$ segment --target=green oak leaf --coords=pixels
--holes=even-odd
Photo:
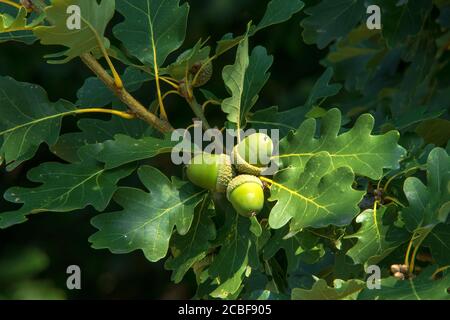
[[[194,209],[205,195],[205,191],[194,188],[192,184],[173,178],[169,180],[165,175],[155,168],[148,166],[143,166],[138,171],[139,178],[149,192],[133,188],[119,188],[113,199],[124,209],[122,211],[100,214],[92,219],[92,225],[99,230],[89,238],[93,248],[98,249],[108,249],[114,253],[128,253],[139,249],[143,251],[147,259],[154,262],[166,256],[174,227],[176,226],[178,233],[184,235],[188,233],[194,216]]]
[[[356,217],[356,222],[362,224],[359,231],[345,238],[356,238],[357,242],[351,249],[347,251],[347,255],[351,257],[355,263],[367,264],[369,265],[376,264],[398,247],[399,245],[408,240],[409,233],[404,230],[388,224],[384,221],[384,217],[389,214],[389,210],[393,211],[396,208],[392,206],[388,207],[384,206],[377,210],[370,209],[366,210]]]
[[[441,222],[445,222],[450,212],[450,191],[448,187],[448,181],[450,181],[450,157],[443,148],[434,148],[429,154],[427,162],[427,185],[424,185],[421,180],[415,177],[408,177],[405,181],[403,189],[409,204],[410,205],[402,210],[401,216],[409,230],[413,231],[420,227],[432,229],[437,224]]]
[[[51,59],[48,63],[65,63],[81,55],[92,51],[102,46],[109,47],[109,42],[104,36],[105,30],[115,11],[115,0],[101,0],[100,2],[88,0],[53,0],[51,6],[46,7],[45,11],[47,20],[51,22],[51,26],[40,26],[33,29],[34,33],[44,45],[61,45],[67,47],[65,51],[46,56]],[[72,30],[67,27],[69,15],[66,10],[73,5],[79,6],[80,12],[81,28]]]
[[[357,120],[352,128],[345,133],[339,134],[341,123],[341,112],[336,108],[331,110],[322,118],[319,138],[315,138],[316,132],[316,119],[306,119],[295,133],[291,133],[280,141],[280,154],[276,158],[282,161],[284,167],[291,167],[302,169],[311,157],[322,151],[328,152],[331,158],[333,168],[338,168],[344,166],[350,167],[356,175],[366,176],[373,179],[380,179],[383,174],[383,168],[392,169],[398,168],[400,159],[405,155],[405,150],[397,144],[400,134],[396,131],[390,131],[381,135],[371,135],[374,124],[374,118],[368,114],[361,115]]]
[[[187,2],[179,7],[179,0],[121,0],[117,2],[117,11],[124,16],[125,21],[115,26],[113,30],[115,36],[122,42],[129,52],[143,63],[154,67],[162,65],[169,54],[179,48],[183,42],[185,37],[189,7]]]
[[[113,140],[116,134],[125,134],[132,138],[139,139],[145,136],[149,136],[154,133],[154,129],[143,121],[132,121],[115,116],[112,116],[110,120],[88,119],[90,118],[81,119],[77,122],[77,126],[81,131],[77,132],[73,132],[61,135],[56,143],[49,148],[58,157],[68,162],[76,162],[80,161],[77,150],[85,145],[101,143],[107,140]],[[113,105],[113,109],[122,110],[122,111],[126,109],[120,104],[116,105]]]
[[[208,271],[211,278],[217,280],[218,284],[214,291],[209,294],[216,298],[227,298],[236,293],[241,286],[247,268],[249,264],[253,235],[250,230],[250,220],[235,213],[228,212],[229,215],[228,222],[219,233],[225,235],[221,248],[218,254],[214,259]]]
[[[222,111],[227,114],[227,119],[236,125],[239,130],[242,122],[242,101],[247,70],[249,67],[248,42],[248,38],[246,35],[243,40],[239,44],[236,55],[235,63],[232,65],[228,65],[223,68],[222,76],[226,86],[232,96],[222,100]]]
[[[322,0],[316,5],[305,10],[305,13],[310,16],[306,18],[300,23],[304,29],[303,34],[304,41],[308,44],[317,44],[318,48],[323,49],[333,41],[345,35],[359,23],[365,12],[364,2],[356,0]]]
[[[304,6],[304,2],[299,0],[292,0],[288,1],[282,0],[273,0],[268,3],[266,11],[263,17],[254,30],[252,30],[252,34],[253,34],[260,30],[270,26],[276,24],[284,22],[288,20],[295,14],[299,12]]]
[[[94,107],[105,106],[117,100],[117,99],[113,92],[108,88],[105,85],[98,77],[90,77],[85,82],[81,88],[77,91],[77,105],[87,107]],[[141,70],[134,67],[128,67],[121,77],[125,88],[130,93],[140,89],[144,82],[154,79],[151,75]]]
[[[19,204],[23,203],[22,207],[15,211],[0,213],[0,228],[5,228],[26,221],[26,215],[44,212],[67,212],[85,208],[86,206],[91,205],[98,211],[103,211],[107,206],[117,188],[117,182],[130,174],[135,168],[131,166],[122,167],[112,170],[106,170],[103,165],[92,157],[99,151],[96,147],[89,146],[80,150],[80,157],[82,161],[73,164],[49,163],[44,163],[28,172],[27,176],[32,182],[41,183],[40,186],[32,188],[14,187],[7,190],[4,196],[6,200]]]
[[[6,162],[8,170],[12,170],[25,161],[32,158],[37,150],[41,143],[45,142],[49,145],[56,143],[61,125],[61,118],[66,115],[73,114],[76,109],[71,103],[61,100],[54,103],[50,102],[45,91],[37,85],[15,81],[13,78],[7,77],[0,77],[0,121],[0,163]]]
[[[267,50],[263,46],[258,46],[253,49],[249,59],[249,65],[246,71],[243,85],[244,89],[242,93],[240,113],[241,113],[240,118],[243,125],[245,124],[245,118],[255,104],[258,99],[258,95],[270,77],[270,73],[268,71],[273,62],[273,57],[267,54]]]
[[[107,169],[115,168],[134,161],[147,159],[163,153],[169,153],[173,150],[171,149],[179,142],[170,140],[170,135],[168,135],[163,139],[155,138],[150,136],[136,139],[124,134],[119,134],[114,136],[114,140],[109,140],[102,143],[103,147],[97,158],[100,161],[105,163]]]
[[[292,219],[291,230],[296,231],[306,227],[324,227],[332,224],[342,226],[349,224],[359,211],[358,204],[361,200],[364,193],[353,189],[354,174],[349,167],[340,167],[336,168],[333,164],[331,156],[326,152],[321,152],[311,157],[304,169],[293,167],[279,171],[275,177],[270,189],[271,195],[268,201],[277,201],[270,214],[269,219],[270,226],[275,229],[281,228]]]
[[[333,283],[333,287],[329,287],[324,279],[320,279],[315,282],[313,286],[310,290],[298,288],[294,288],[292,291],[291,298],[294,300],[355,300],[358,293],[366,286],[365,282],[357,279],[353,279],[346,281],[338,279],[335,279]]]
[[[447,291],[450,287],[450,276],[447,271],[444,277],[438,280],[432,280],[431,277],[437,267],[430,266],[425,269],[416,277],[412,279],[400,280],[392,276],[388,278],[381,279],[381,289],[371,289],[365,288],[358,296],[358,300],[439,300],[450,300],[450,295]]]
[[[210,245],[210,241],[215,239],[216,235],[216,231],[215,226],[209,215],[207,208],[208,203],[207,202],[208,198],[205,198],[205,200],[196,212],[189,232],[183,236],[177,234],[173,236],[171,244],[171,249],[173,256],[166,261],[165,268],[173,271],[171,279],[176,283],[180,282],[191,267],[206,257]]]

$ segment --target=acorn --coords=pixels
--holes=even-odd
[[[204,85],[211,79],[213,72],[213,67],[211,61],[202,61],[194,64],[189,71],[192,74],[194,81],[192,84],[193,87],[200,87]]]
[[[260,179],[252,175],[239,175],[232,180],[228,185],[227,190],[227,198],[231,203],[234,209],[241,215],[246,217],[250,217],[254,216],[261,211],[264,205],[264,193],[263,184]]]
[[[400,272],[404,273],[402,274],[406,274],[409,272],[409,268],[408,265],[404,264],[400,265]]]
[[[194,184],[207,190],[218,192],[225,192],[229,183],[234,178],[234,173],[229,156],[222,154],[219,155],[206,153],[202,153],[192,158],[187,166],[186,173],[189,180]]]
[[[400,270],[401,266],[398,264],[393,264],[390,269],[393,274],[398,273],[396,272],[400,272]]]
[[[273,143],[270,137],[263,133],[255,133],[245,138],[233,148],[232,156],[234,160],[235,166],[238,172],[257,176],[260,175],[267,166],[273,153]]]
[[[394,272],[394,277],[398,279],[399,280],[403,280],[405,279],[405,275],[404,274],[400,272],[396,272],[395,274]]]

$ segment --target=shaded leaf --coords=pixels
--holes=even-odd
[[[243,280],[244,274],[249,263],[249,258],[252,235],[250,231],[250,220],[235,213],[235,215],[229,218],[229,223],[220,232],[226,236],[219,252],[215,258],[209,269],[209,274],[212,279],[217,279],[219,285],[211,294],[212,297],[221,298],[226,298],[237,292],[241,285]]]
[[[297,288],[293,288],[291,297],[295,300],[354,300],[359,291],[360,291],[366,286],[365,282],[357,279],[353,279],[346,281],[338,279],[334,280],[333,287],[329,287],[324,279],[320,279],[314,283],[313,287],[309,290]]]
[[[394,47],[397,45],[403,45],[407,39],[407,37],[417,34],[420,30],[423,23],[432,7],[432,0],[416,1],[407,1],[395,2],[387,0],[380,0],[375,2],[378,5],[383,8],[382,18],[383,24],[382,33],[389,46]]]
[[[317,81],[313,87],[307,101],[306,100],[305,107],[308,108],[312,108],[316,104],[318,100],[336,95],[341,89],[343,85],[337,84],[329,84],[330,80],[331,80],[333,75],[333,71],[331,68],[327,68],[325,71]]]
[[[358,295],[358,300],[370,300],[374,299],[381,300],[450,300],[450,295],[447,291],[450,286],[450,276],[448,273],[441,279],[432,281],[431,276],[436,269],[433,267],[428,267],[415,278],[406,280],[398,280],[396,277],[392,277],[381,279],[381,289],[371,290],[366,288]]]
[[[183,42],[185,37],[189,6],[187,2],[179,7],[179,0],[121,0],[117,2],[117,11],[124,16],[125,21],[115,26],[113,30],[114,34],[125,46],[129,52],[146,65],[159,66],[163,64],[169,54],[179,48]]]
[[[354,234],[347,237],[348,238],[356,238],[357,242],[346,254],[351,257],[355,263],[367,264],[369,265],[376,264],[398,247],[401,244],[408,239],[409,233],[404,230],[388,224],[384,221],[383,217],[388,214],[389,209],[394,207],[388,207],[384,206],[375,211],[372,209],[366,210],[356,217],[356,222],[362,224],[360,229]]]
[[[430,152],[427,162],[427,185],[424,185],[417,177],[409,177],[405,180],[404,187],[404,191],[405,195],[408,200],[409,206],[402,210],[401,216],[409,230],[412,231],[420,227],[431,228],[441,222],[445,222],[450,211],[450,191],[447,185],[450,180],[450,158],[444,149],[440,148],[435,148]]]
[[[210,47],[202,47],[202,43],[200,39],[193,48],[187,50],[178,56],[177,60],[166,68],[171,77],[178,80],[182,80],[186,76],[186,72],[190,70],[196,63],[201,62],[209,58],[210,51]]]
[[[105,106],[111,103],[117,99],[113,92],[108,88],[105,85],[101,80],[96,77],[89,77],[85,82],[81,88],[77,91],[77,105],[88,107]],[[130,93],[140,89],[143,83],[153,79],[152,76],[134,67],[128,67],[121,77],[125,88]]]
[[[289,131],[294,131],[302,122],[305,118],[305,116],[308,111],[308,109],[304,107],[298,107],[294,108],[284,111],[278,111],[278,107],[274,106],[266,109],[259,110],[252,114],[248,114],[246,118],[247,123],[251,124],[252,128],[259,129],[275,129],[280,130],[280,137],[283,137],[288,134]]]
[[[306,9],[305,12],[310,17],[305,18],[301,24],[304,29],[303,34],[304,41],[308,44],[317,44],[318,48],[323,49],[333,41],[347,34],[361,19],[365,11],[364,2],[355,0],[322,0],[320,3],[312,7]]]
[[[176,234],[172,239],[171,249],[174,254],[174,256],[168,259],[165,264],[165,268],[169,270],[173,270],[172,279],[175,283],[179,283],[191,267],[196,263],[206,257],[210,245],[210,241],[215,239],[216,232],[214,223],[208,215],[210,213],[206,210],[208,205],[205,200],[196,212],[192,225],[188,233],[183,236]]]
[[[263,17],[256,27],[252,32],[253,34],[262,29],[272,25],[284,22],[290,19],[294,14],[299,12],[304,6],[304,2],[299,0],[292,0],[288,1],[280,0],[273,0],[268,3],[266,11]]]
[[[446,223],[447,224],[441,223],[436,226],[433,229],[425,240],[423,245],[429,247],[431,251],[433,258],[439,266],[443,266],[450,265],[450,224]]]

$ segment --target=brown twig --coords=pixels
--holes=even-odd
[[[116,87],[114,80],[93,56],[89,53],[82,54],[80,57],[84,63],[88,66],[91,71],[95,73],[98,78],[126,105],[127,105],[134,114],[138,117],[145,121],[162,133],[166,133],[170,132],[174,130],[172,126],[166,121],[160,119],[156,115],[149,111],[126,90],[122,87],[121,89]]]

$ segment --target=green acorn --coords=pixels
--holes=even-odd
[[[258,176],[266,167],[268,165],[267,160],[269,160],[273,153],[273,143],[270,137],[263,133],[256,133],[247,137],[234,147],[232,155],[238,172]]]
[[[208,62],[204,61],[202,62],[198,62],[193,65],[190,70],[190,72],[195,80],[196,81],[192,83],[192,86],[196,87],[200,87],[204,85],[211,79],[213,72],[213,67],[211,61]]]
[[[227,198],[231,203],[235,210],[241,215],[247,217],[252,217],[261,211],[264,205],[264,195],[263,184],[260,179],[252,175],[239,175],[232,180],[228,185],[227,190]]]
[[[186,173],[189,180],[194,184],[198,186],[212,191],[221,192],[225,192],[229,183],[234,176],[234,172],[231,163],[230,159],[227,155],[223,154],[218,155],[205,153],[202,153],[192,158],[187,167]]]

